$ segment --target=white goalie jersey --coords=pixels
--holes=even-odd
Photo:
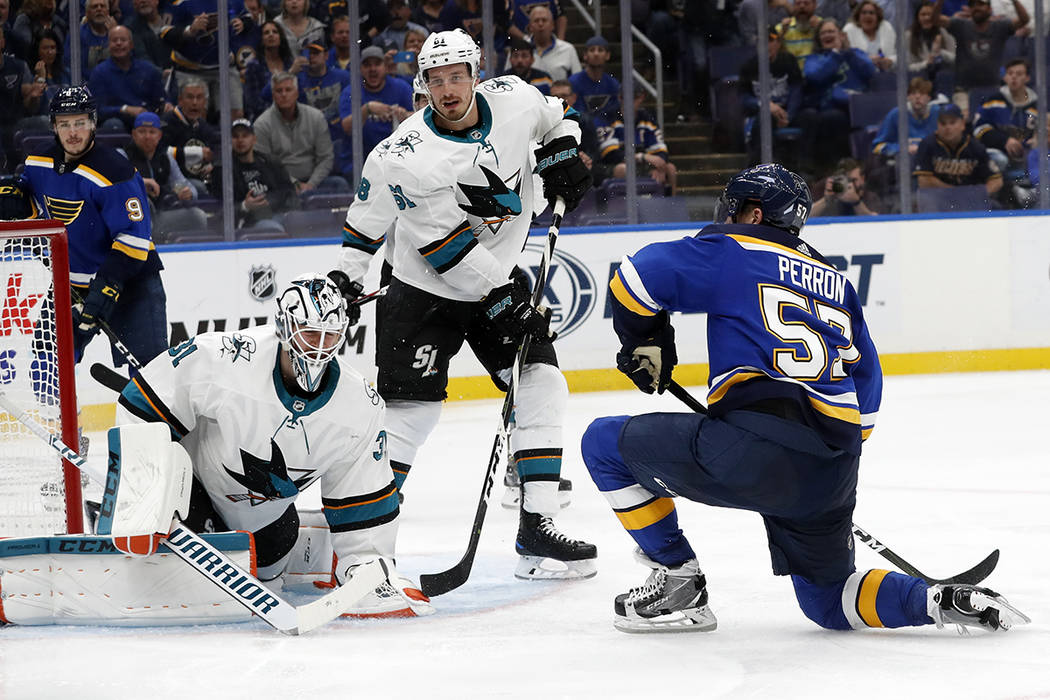
[[[383,400],[363,376],[340,359],[332,362],[317,396],[306,400],[290,393],[282,382],[278,360],[279,342],[271,325],[236,332],[200,334],[156,357],[142,371],[142,379],[130,382],[119,398],[117,423],[164,422],[190,454],[195,478],[203,484],[214,507],[230,528],[255,532],[278,519],[302,490],[319,481],[323,508],[341,568],[380,557],[393,558],[399,512],[397,491],[387,455]]]
[[[559,99],[545,97],[534,87],[513,76],[502,76],[481,82],[476,91],[479,121],[475,127],[453,133],[435,126],[432,107],[416,112],[369,154],[356,197],[348,211],[340,266],[351,279],[360,279],[372,254],[393,236],[398,242],[386,258],[393,264],[394,276],[406,283],[442,297],[462,301],[477,301],[495,287],[505,284],[524,247],[534,211],[541,211],[544,204],[533,174],[535,148],[565,134],[579,140],[579,126],[565,115],[571,110]]]

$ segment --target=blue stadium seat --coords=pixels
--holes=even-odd
[[[746,61],[755,55],[755,47],[712,47],[708,50],[709,94],[711,117],[714,123],[720,126],[720,131],[728,142],[725,146],[738,150],[743,150],[743,135],[739,125],[744,122],[739,99],[738,78],[740,69]]]
[[[897,92],[881,91],[879,92],[855,93],[849,97],[849,107],[850,125],[853,129],[870,126],[878,127],[887,114],[897,105]]]
[[[166,243],[174,244],[178,243],[183,244],[195,243],[214,242],[223,240],[223,236],[222,232],[206,229],[200,230],[188,230],[173,232],[167,238]]]
[[[869,82],[868,87],[868,92],[896,91],[896,85],[897,77],[895,71],[885,71],[877,70]]]
[[[971,186],[960,186],[945,188],[918,188],[917,203],[919,212],[987,211],[993,208],[984,185],[973,185]]]
[[[602,182],[596,192],[600,201],[607,201],[617,198],[625,198],[627,194],[627,184],[624,178],[609,178]],[[636,177],[636,191],[639,197],[665,197],[665,187],[649,177]]]
[[[344,214],[353,199],[353,192],[309,192],[301,196],[302,209],[340,209]]]

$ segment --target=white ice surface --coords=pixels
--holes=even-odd
[[[0,699],[33,698],[411,698],[593,697],[672,698],[1050,698],[1050,422],[1050,371],[888,378],[880,419],[863,459],[855,521],[929,575],[945,577],[969,568],[997,546],[1002,552],[1000,565],[987,582],[1033,618],[1034,623],[1005,634],[962,636],[932,627],[843,633],[820,630],[799,612],[788,578],[772,577],[763,527],[758,516],[678,500],[681,524],[699,553],[720,628],[709,634],[627,635],[612,629],[612,597],[643,580],[648,572],[631,560],[632,544],[591,483],[579,457],[578,438],[591,419],[599,415],[683,409],[671,396],[647,397],[635,392],[574,395],[566,431],[564,474],[574,481],[573,505],[557,520],[564,531],[599,545],[599,576],[584,582],[539,583],[514,580],[516,514],[498,506],[502,486],[495,489],[473,575],[463,588],[433,600],[439,614],[418,620],[338,621],[305,637],[285,638],[259,621],[223,627],[124,629],[49,627],[0,629]],[[446,568],[461,556],[500,408],[496,400],[449,405],[407,483],[399,546],[399,568],[412,576]],[[889,567],[877,554],[860,545],[856,560],[860,569]],[[301,502],[317,506],[318,494],[307,491]],[[102,459],[100,436],[92,458]]]

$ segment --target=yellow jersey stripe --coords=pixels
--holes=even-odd
[[[857,611],[864,623],[871,627],[884,627],[877,613],[876,599],[881,583],[889,571],[874,569],[868,572],[861,583],[857,599]]]
[[[656,312],[646,307],[635,298],[626,287],[618,271],[613,277],[609,284],[610,290],[614,297],[626,308],[636,314],[643,316],[655,316]]]
[[[28,156],[25,161],[26,166],[49,167],[53,167],[54,163],[53,159],[49,157],[39,156]]]
[[[854,407],[846,407],[836,406],[822,402],[810,395],[809,400],[814,409],[826,416],[860,426],[860,413],[858,409]]]
[[[119,241],[115,241],[112,246],[112,248],[136,260],[145,261],[148,256],[148,251],[135,248],[133,248]]]
[[[708,401],[709,405],[714,403],[723,398],[730,388],[735,385],[742,382],[757,377],[764,375],[759,372],[741,372],[730,377],[716,389],[709,394]]]
[[[99,172],[84,165],[79,165],[73,172],[85,177],[96,184],[103,187],[112,185],[113,183]]]
[[[728,237],[734,240],[743,247],[750,250],[761,249],[766,249],[770,252],[776,252],[782,254],[801,258],[808,263],[817,265],[837,274],[842,274],[839,270],[799,251],[782,245],[761,239],[737,234],[727,234]]]
[[[639,530],[658,522],[675,511],[674,500],[670,498],[659,498],[636,509],[625,512],[616,512],[616,516],[627,530]]]

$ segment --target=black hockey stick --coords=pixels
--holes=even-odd
[[[518,384],[521,369],[531,343],[531,337],[526,333],[516,354],[511,376],[501,413],[502,422],[495,436],[485,473],[484,480],[469,538],[466,551],[459,561],[451,568],[434,574],[421,574],[420,579],[421,590],[428,596],[437,596],[448,592],[464,584],[469,577],[478,546],[490,496],[498,469],[499,463],[508,439],[508,429],[514,405],[514,394]],[[565,202],[559,197],[554,205],[552,220],[532,296],[532,306],[538,306],[544,295],[549,267],[559,232],[565,208]]]
[[[251,612],[282,633],[293,635],[303,634],[338,617],[352,605],[376,588],[389,574],[383,561],[367,563],[344,584],[313,602],[297,607],[279,596],[222,552],[218,550],[185,525],[176,515],[172,519],[165,547]],[[108,488],[106,474],[91,466],[84,457],[63,444],[61,440],[14,403],[0,389],[0,406],[69,462],[98,482]]]
[[[136,370],[141,370],[143,366],[104,319],[98,318],[97,322],[102,331],[107,335],[113,347],[123,356],[130,366]],[[83,299],[77,291],[78,290],[72,289],[72,296],[75,303],[83,304]]]
[[[933,578],[920,571],[863,529],[853,522],[852,529],[854,536],[895,565],[908,575],[923,579],[928,585],[941,584],[977,584],[987,578],[996,567],[1000,552],[996,549],[974,567],[957,575],[943,579]],[[694,411],[707,415],[707,408],[674,380],[669,383],[668,391]]]

